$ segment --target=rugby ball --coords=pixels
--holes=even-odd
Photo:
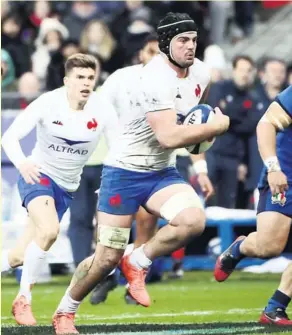
[[[184,125],[202,124],[210,122],[215,114],[212,107],[206,104],[200,104],[192,108],[186,116],[183,122]],[[198,144],[186,147],[186,148],[189,152],[193,154],[197,154],[202,153],[210,149],[214,143],[216,138],[215,137],[213,138],[205,141]]]

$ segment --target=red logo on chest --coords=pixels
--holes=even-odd
[[[195,89],[195,93],[196,97],[200,97],[201,95],[201,88],[199,84],[197,84],[197,87]]]
[[[87,123],[87,128],[89,129],[96,130],[96,129],[98,125],[97,120],[96,122],[95,118],[91,118],[93,119]]]

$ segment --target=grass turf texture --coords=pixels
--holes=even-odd
[[[175,281],[166,280],[161,283],[149,285],[148,289],[152,299],[152,305],[148,309],[138,306],[126,305],[123,300],[124,288],[120,286],[110,294],[106,303],[95,306],[91,306],[87,298],[80,308],[76,317],[76,326],[82,334],[135,335],[184,335],[194,334],[199,335],[238,334],[276,334],[280,332],[292,335],[292,329],[281,329],[273,327],[264,327],[256,323],[263,308],[279,283],[280,275],[257,275],[235,272],[226,283],[216,283],[211,272],[188,272],[183,279]],[[53,334],[51,325],[51,318],[70,280],[68,277],[54,277],[52,282],[48,284],[38,284],[33,291],[33,311],[40,327],[15,327],[15,322],[11,315],[11,304],[18,290],[17,284],[14,278],[8,277],[2,278],[2,334],[20,335],[33,334]],[[291,307],[288,313],[292,313]]]

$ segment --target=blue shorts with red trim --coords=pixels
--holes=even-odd
[[[41,182],[33,184],[27,184],[21,175],[19,176],[18,183],[18,187],[23,207],[27,208],[30,201],[39,196],[47,195],[51,197],[55,200],[55,204],[58,215],[59,221],[60,221],[70,205],[73,198],[74,193],[66,191],[59,186],[48,176],[44,174],[41,174]]]
[[[280,194],[276,197],[272,197],[272,195],[270,189],[268,185],[263,186],[265,187],[259,189],[260,195],[259,201],[258,203],[257,214],[268,211],[277,212],[292,218],[292,185],[289,185],[289,189],[284,193]]]
[[[152,195],[163,188],[175,184],[187,184],[187,183],[178,172],[176,168],[172,167],[167,168],[160,171],[146,172],[140,172],[132,171],[110,166],[104,166],[102,176],[101,185],[99,193],[98,210],[106,213],[118,215],[128,215],[135,214],[138,210],[140,206],[144,206]]]

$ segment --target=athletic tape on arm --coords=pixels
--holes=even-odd
[[[262,122],[271,123],[276,129],[280,130],[284,130],[284,128],[286,128],[290,125],[292,121],[288,114],[287,114],[277,102],[273,102],[268,109],[261,119],[260,122]]]

